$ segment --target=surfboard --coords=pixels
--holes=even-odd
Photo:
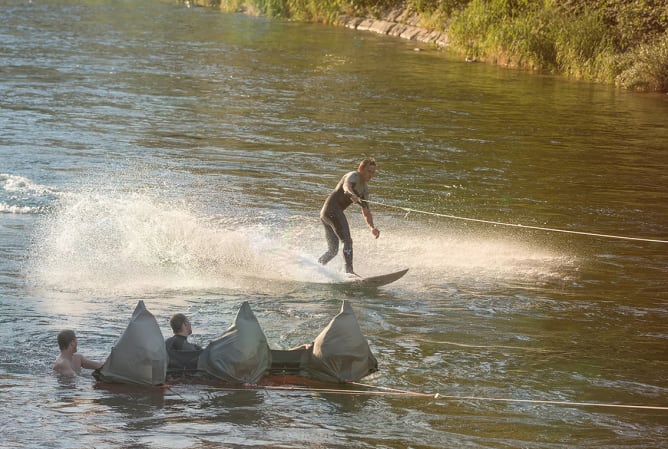
[[[317,288],[352,290],[363,289],[371,289],[384,286],[396,281],[403,277],[410,269],[403,269],[395,272],[384,274],[365,277],[355,277],[341,280],[337,279],[310,281],[281,281],[287,286],[292,286],[299,290]]]
[[[409,269],[404,269],[395,272],[367,277],[362,277],[350,279],[336,284],[337,285],[346,285],[365,287],[378,287],[386,285],[396,281],[405,275]]]

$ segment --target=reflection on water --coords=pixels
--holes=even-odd
[[[165,393],[163,389],[159,387],[154,387],[127,385],[107,385],[99,383],[95,385],[95,389],[103,393],[94,399],[94,402],[125,418],[129,428],[134,429],[141,430],[143,425],[147,418],[152,419],[165,406]],[[151,427],[148,423],[145,427]]]
[[[4,3],[0,64],[0,324],[0,404],[8,415],[2,444],[12,447],[283,447],[660,448],[668,441],[665,411],[495,401],[506,399],[666,406],[666,321],[668,315],[665,244],[597,238],[457,220],[451,216],[530,226],[666,240],[668,219],[667,102],[662,96],[634,95],[605,87],[459,61],[429,47],[414,52],[414,43],[339,28],[266,20],[159,2],[48,1]],[[192,318],[195,342],[204,346],[230,325],[241,302],[249,300],[272,348],[285,349],[312,341],[338,311],[343,298],[349,299],[381,369],[365,382],[374,386],[443,395],[439,398],[301,391],[229,390],[210,385],[173,385],[168,389],[96,386],[88,373],[67,382],[51,374],[59,329],[76,329],[81,354],[103,361],[125,328],[137,301],[144,300],[167,337],[171,313],[182,312]],[[358,210],[349,209],[357,270],[368,275],[410,268],[405,278],[380,290],[353,290],[308,284],[341,278],[340,257],[324,268],[315,262],[326,246],[317,214],[331,187],[365,155],[376,156],[380,166],[371,186],[375,224],[382,230],[381,239],[372,240]]]

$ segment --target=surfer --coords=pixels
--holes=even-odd
[[[63,330],[57,335],[57,339],[60,350],[60,354],[57,358],[53,366],[53,370],[62,375],[73,377],[80,373],[82,367],[89,369],[98,369],[102,367],[101,363],[89,360],[77,352],[77,340],[75,332],[71,330]]]
[[[345,272],[354,275],[353,266],[353,244],[348,223],[344,211],[349,206],[354,203],[360,205],[363,216],[372,233],[375,238],[379,238],[380,232],[373,224],[373,218],[368,203],[368,183],[376,173],[376,161],[372,158],[366,158],[360,162],[356,171],[352,171],[343,176],[335,188],[328,196],[320,212],[320,218],[325,228],[328,250],[318,259],[319,263],[325,265],[337,255],[341,240],[343,244],[343,255],[345,263]]]

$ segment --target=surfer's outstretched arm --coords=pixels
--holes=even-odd
[[[373,234],[376,239],[380,236],[380,231],[374,226],[372,213],[367,205],[363,205],[362,208],[362,213],[367,224],[371,229],[372,234]]]

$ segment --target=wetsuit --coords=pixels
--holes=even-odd
[[[196,370],[199,355],[202,351],[201,347],[187,341],[187,337],[180,335],[175,335],[165,340],[165,345],[169,359],[168,370]]]
[[[330,194],[326,200],[320,213],[321,220],[325,228],[328,250],[319,259],[319,263],[324,265],[334,258],[338,252],[340,240],[343,242],[343,255],[345,263],[345,269],[346,273],[354,273],[353,268],[353,244],[348,223],[344,211],[352,202],[351,198],[346,194],[343,187],[346,182],[350,182],[356,195],[362,200],[362,207],[368,208],[368,203],[363,200],[368,200],[368,186],[361,178],[359,172],[353,171],[344,175],[335,188]]]

